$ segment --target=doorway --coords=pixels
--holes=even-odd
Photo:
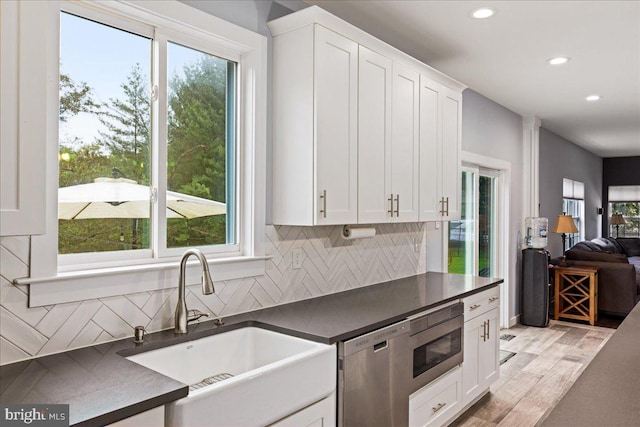
[[[500,286],[500,324],[502,328],[509,328],[515,321],[510,315],[516,305],[511,301],[510,283],[515,283],[515,271],[510,267],[515,261],[510,262],[510,199],[509,195],[511,166],[509,162],[463,151],[462,156],[463,163],[461,185],[461,221],[444,222],[442,237],[442,257],[443,271],[454,273],[503,278],[504,282]]]
[[[461,209],[461,220],[448,222],[447,263],[447,269],[449,273],[477,275],[483,277],[495,277],[497,272],[498,218],[498,171],[475,167],[464,166],[462,170]]]

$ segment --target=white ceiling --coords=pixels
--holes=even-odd
[[[519,1],[329,0],[304,0],[309,4],[317,5],[458,80],[485,96],[521,115],[535,115],[542,119],[542,126],[601,157],[640,156],[640,1]],[[497,14],[486,20],[471,19],[468,13],[481,5],[497,9]],[[568,56],[572,59],[565,65],[552,67],[544,61],[555,56]],[[596,93],[603,97],[599,102],[586,102],[585,96]]]

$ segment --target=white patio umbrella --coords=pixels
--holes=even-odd
[[[59,219],[134,218],[150,218],[151,196],[150,187],[138,184],[132,180],[124,178],[96,178],[93,183],[83,184],[59,188],[58,195],[58,215]],[[226,205],[223,203],[167,190],[167,218],[193,218],[216,215],[226,214]]]

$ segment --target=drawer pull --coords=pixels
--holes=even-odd
[[[499,299],[500,298],[495,296],[490,298],[489,297],[489,301],[490,303],[495,301]]]
[[[470,310],[474,310],[482,306],[479,304],[475,304],[469,307]]]
[[[446,403],[439,403],[439,404],[432,408],[433,413],[435,413],[442,409],[445,405],[446,407]]]

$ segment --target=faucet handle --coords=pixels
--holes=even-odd
[[[187,322],[190,322],[195,321],[201,318],[202,317],[209,317],[211,313],[208,313],[202,312],[196,309],[191,309],[193,310],[188,310],[187,315]]]

